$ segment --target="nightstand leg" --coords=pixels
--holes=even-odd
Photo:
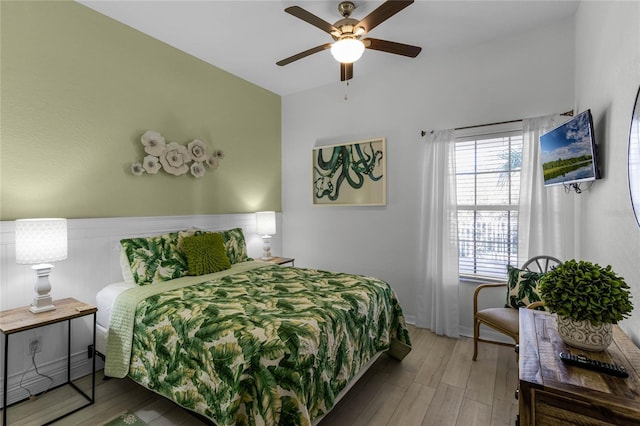
[[[71,355],[70,357],[71,351],[71,319],[68,320],[68,325],[67,330],[68,330],[67,361],[67,383],[71,383],[71,373],[70,375],[71,369]]]
[[[91,350],[93,351],[92,356],[92,390],[91,403],[93,404],[95,401],[95,376],[96,352],[96,314],[94,311],[93,318],[93,345]]]
[[[3,379],[3,426],[6,426],[7,422],[7,402],[8,382],[7,378],[8,372],[8,340],[9,334],[4,334],[5,339],[4,340],[4,354]]]

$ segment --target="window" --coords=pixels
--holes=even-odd
[[[456,132],[456,168],[459,252],[459,269],[461,276],[482,278],[506,278],[506,264],[517,265],[518,201],[523,137],[521,129],[478,135],[466,135]]]

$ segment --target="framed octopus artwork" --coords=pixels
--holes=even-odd
[[[386,138],[378,138],[354,142],[318,147],[313,149],[312,173],[313,183],[313,205],[354,206],[377,206],[386,205]]]

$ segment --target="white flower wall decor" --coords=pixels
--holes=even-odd
[[[170,174],[179,176],[189,172],[196,178],[204,176],[207,168],[214,170],[219,166],[219,161],[224,158],[223,150],[214,150],[212,153],[208,152],[207,146],[203,141],[196,139],[184,146],[174,142],[166,143],[165,139],[158,131],[145,131],[140,139],[146,155],[141,162],[132,163],[131,172],[138,177],[144,174],[156,174],[161,169]]]

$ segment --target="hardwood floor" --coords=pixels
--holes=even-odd
[[[409,326],[414,348],[401,363],[384,354],[321,422],[319,426],[352,425],[385,425],[392,426],[435,425],[485,426],[514,425],[518,409],[514,394],[518,379],[516,358],[512,348],[480,343],[477,361],[472,361],[473,343],[471,338],[453,339],[436,335],[430,331]],[[202,425],[206,423],[164,398],[126,379],[102,380],[101,371],[96,377],[96,403],[56,423],[56,425],[101,425],[128,409],[153,426],[176,425]],[[40,425],[47,420],[41,413],[47,413],[49,419],[82,403],[74,390],[67,386],[55,390],[34,401],[19,404],[9,409],[9,424],[13,426]],[[90,378],[83,378],[79,383],[83,389],[90,388]]]

